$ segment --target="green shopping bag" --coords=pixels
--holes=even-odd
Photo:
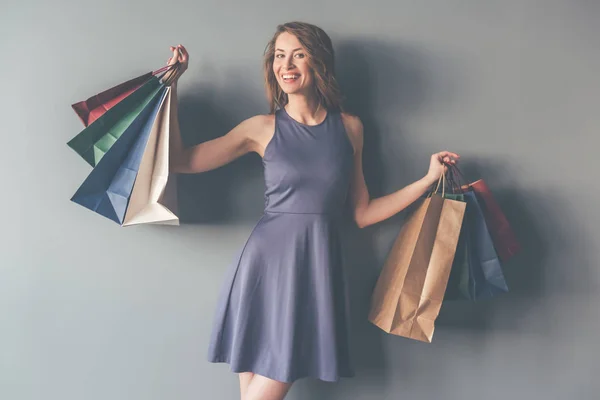
[[[75,151],[94,168],[100,160],[127,128],[156,95],[163,85],[160,82],[156,77],[151,77],[148,81],[137,90],[110,109],[101,117],[85,128],[76,136],[66,144]]]

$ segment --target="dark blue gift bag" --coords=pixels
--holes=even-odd
[[[467,203],[465,219],[468,226],[467,232],[468,248],[468,267],[469,265],[468,289],[467,293],[462,294],[472,300],[486,299],[509,290],[504,277],[500,260],[496,251],[483,214],[475,193],[472,191],[464,191],[464,198]]]
[[[118,223],[122,224],[128,204],[151,130],[167,90],[164,86],[151,100],[101,159],[70,200]]]

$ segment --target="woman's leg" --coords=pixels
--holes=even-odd
[[[278,381],[256,374],[255,374],[251,381],[247,391],[244,400],[283,400],[293,384]]]
[[[249,385],[251,381],[254,376],[254,372],[241,372],[240,374],[239,372],[240,390],[241,400],[246,400],[246,395],[248,388]]]

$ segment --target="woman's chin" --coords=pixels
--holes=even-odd
[[[293,95],[302,94],[306,91],[303,90],[305,89],[300,87],[296,88],[292,88],[283,86],[281,88],[284,93],[288,95]]]

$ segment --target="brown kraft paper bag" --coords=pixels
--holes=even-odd
[[[440,311],[455,254],[466,207],[465,202],[445,198],[435,193],[425,199],[409,217],[403,226],[387,258],[374,290],[368,320],[388,333],[430,343],[434,332],[434,323]]]

